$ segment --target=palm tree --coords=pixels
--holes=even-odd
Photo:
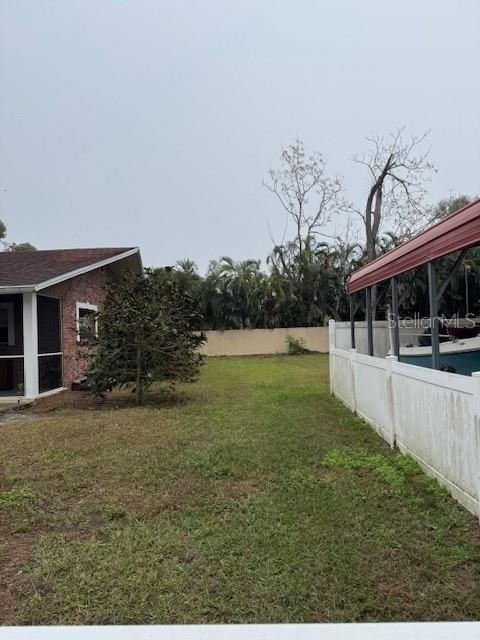
[[[256,326],[260,313],[259,296],[263,274],[261,273],[259,260],[247,260],[236,262],[228,256],[223,256],[218,264],[218,274],[223,283],[226,290],[230,295],[235,304],[237,315],[237,323],[242,328],[251,328]]]
[[[193,274],[197,274],[197,266],[195,262],[190,259],[189,260],[188,258],[177,261],[176,265],[177,269],[178,270],[185,273]]]

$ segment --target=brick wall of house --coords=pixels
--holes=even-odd
[[[99,309],[105,298],[104,286],[108,280],[108,271],[104,269],[98,269],[43,290],[41,294],[61,299],[62,307],[64,370],[64,386],[70,388],[73,381],[82,375],[85,369],[86,363],[81,357],[81,353],[86,351],[88,347],[80,346],[77,341],[76,324],[76,302],[98,305]]]

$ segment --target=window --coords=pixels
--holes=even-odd
[[[6,303],[0,303],[0,344],[12,346],[15,345],[14,316],[13,309],[13,302],[8,302]]]
[[[98,335],[97,324],[97,307],[98,306],[86,303],[77,303],[77,341],[83,343],[88,343],[93,341]]]

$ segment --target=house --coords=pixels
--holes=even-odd
[[[73,381],[82,376],[86,362],[78,355],[88,347],[89,338],[96,332],[96,313],[105,298],[104,286],[108,281],[117,279],[127,270],[139,271],[142,267],[139,248],[93,248],[37,251],[29,252],[0,252],[0,402],[27,401],[71,387]]]

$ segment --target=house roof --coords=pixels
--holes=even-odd
[[[406,242],[395,248],[353,273],[348,281],[347,288],[349,294],[381,282],[461,249],[468,248],[480,244],[480,198],[432,226]]]
[[[136,257],[136,267],[141,267],[139,248],[88,248],[84,249],[43,250],[27,252],[0,252],[0,290],[39,290],[57,283],[127,258],[131,256]]]

